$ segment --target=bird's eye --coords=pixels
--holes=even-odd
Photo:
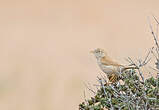
[[[96,48],[96,53],[101,53],[102,51],[98,48],[97,50]]]

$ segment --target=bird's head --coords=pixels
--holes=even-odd
[[[102,58],[106,56],[106,54],[103,49],[99,48],[96,49],[89,52],[92,53],[93,53],[97,59]]]

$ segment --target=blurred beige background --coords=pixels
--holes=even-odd
[[[78,104],[84,99],[83,92],[85,89],[84,82],[95,82],[97,76],[101,72],[96,63],[94,56],[89,53],[90,50],[99,47],[104,48],[109,54],[112,57],[118,61],[126,64],[125,58],[129,56],[133,58],[143,57],[153,44],[153,39],[150,33],[148,25],[147,18],[152,13],[159,17],[159,0],[0,0],[0,109],[3,110],[78,110]]]

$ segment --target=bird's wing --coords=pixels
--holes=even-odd
[[[112,60],[110,60],[112,59],[108,57],[104,57],[101,59],[101,63],[105,65],[120,66],[124,66],[120,64]]]

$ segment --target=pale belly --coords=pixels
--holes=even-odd
[[[121,71],[122,67],[112,66],[99,65],[103,72],[105,72],[107,74],[120,74],[120,69]]]

